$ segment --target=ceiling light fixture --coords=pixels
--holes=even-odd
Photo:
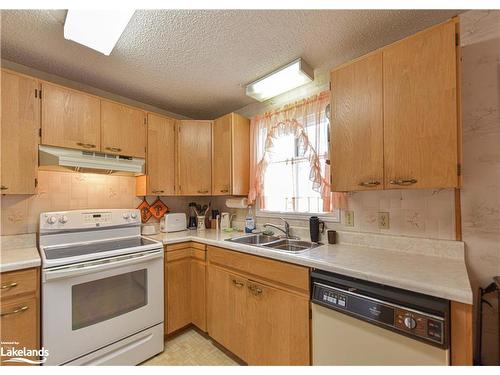
[[[105,55],[109,55],[120,37],[135,11],[132,9],[118,9],[114,10],[68,10],[66,20],[64,26],[64,38],[71,40],[103,53]]]
[[[246,86],[246,95],[251,97],[261,102],[298,87],[310,82],[314,79],[314,70],[306,64],[300,57],[286,65],[259,79],[251,83]]]

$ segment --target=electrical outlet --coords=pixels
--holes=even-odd
[[[353,227],[354,225],[354,211],[345,211],[344,218],[344,224],[345,226],[349,226]]]
[[[389,229],[390,226],[389,221],[389,213],[387,212],[379,212],[378,215],[378,225],[379,229]]]

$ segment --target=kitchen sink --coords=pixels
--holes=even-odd
[[[292,239],[280,239],[280,240],[265,244],[262,246],[278,250],[290,252],[299,252],[312,249],[313,248],[319,246],[319,244],[310,242]]]
[[[277,236],[273,236],[261,234],[252,234],[254,235],[249,235],[231,238],[226,240],[226,241],[255,246],[276,250],[296,253],[312,249],[313,248],[319,246],[319,244],[295,239],[290,239],[282,238]]]
[[[251,235],[236,237],[229,239],[227,239],[227,241],[244,244],[253,245],[260,245],[275,241],[280,240],[280,237],[270,235],[258,234],[255,234]]]

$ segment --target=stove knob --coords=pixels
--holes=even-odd
[[[136,212],[132,212],[131,215],[131,217],[132,219],[136,219],[137,217],[137,213]]]
[[[52,225],[56,223],[57,222],[57,218],[55,216],[51,216],[47,219],[47,223]]]
[[[69,218],[65,215],[64,215],[60,217],[59,221],[62,225],[63,224],[67,223],[68,219]]]
[[[125,220],[129,219],[129,213],[123,213],[123,217]]]
[[[415,319],[414,318],[410,316],[406,316],[404,319],[404,324],[407,328],[412,330],[416,328],[417,323]]]

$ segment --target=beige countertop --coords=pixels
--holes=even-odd
[[[229,238],[244,235],[240,232],[226,233],[211,229],[203,231],[185,231],[173,233],[164,233],[148,236],[165,244],[193,241],[301,265],[341,274],[408,290],[468,304],[472,304],[472,292],[464,259],[464,244],[459,241],[433,240],[408,237],[356,233],[358,234],[339,232],[340,237],[350,242],[331,245],[323,245],[299,254],[295,254],[269,249],[225,241]]]
[[[0,272],[5,272],[41,266],[41,259],[36,244],[36,235],[34,234],[9,235],[0,237]]]

